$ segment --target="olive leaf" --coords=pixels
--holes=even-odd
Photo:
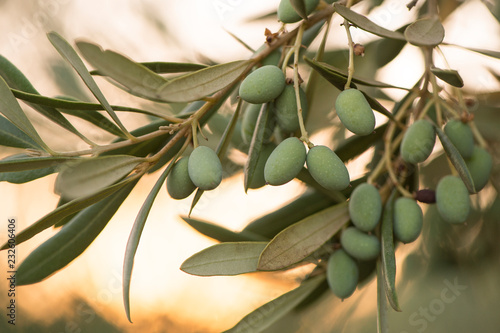
[[[30,239],[36,235],[50,227],[58,224],[63,219],[75,214],[92,205],[97,203],[115,193],[138,178],[137,176],[132,176],[90,195],[72,200],[61,205],[32,224],[20,232],[16,236],[16,244],[18,245]],[[1,251],[8,248],[10,244],[6,243],[0,248]]]
[[[470,193],[472,194],[477,192],[475,189],[474,183],[471,175],[463,158],[457,149],[453,144],[445,133],[439,128],[436,125],[435,128],[436,132],[440,140],[444,150],[449,159],[457,171],[462,180]]]
[[[246,194],[253,178],[259,157],[261,152],[264,140],[265,135],[268,127],[268,122],[271,121],[271,103],[266,103],[261,105],[262,106],[258,116],[250,145],[248,156],[247,160],[244,167],[244,189]]]
[[[256,309],[243,318],[234,326],[228,330],[224,331],[224,333],[228,333],[251,332],[256,333],[263,332],[264,330],[283,317],[292,310],[311,294],[319,285],[325,281],[325,275],[321,275],[306,280],[301,283],[300,286],[284,294]]]
[[[337,13],[353,24],[357,27],[361,29],[382,37],[394,39],[405,40],[404,35],[399,32],[389,30],[378,25],[366,17],[357,13],[346,7],[338,3],[334,3],[334,7]]]
[[[459,74],[456,70],[450,70],[433,67],[432,69],[431,67],[431,72],[440,79],[455,87],[456,87],[460,88],[464,86],[464,84],[463,80]]]
[[[401,312],[395,287],[396,269],[396,263],[393,234],[393,220],[394,202],[397,190],[393,190],[385,205],[382,218],[381,231],[381,245],[382,249],[381,254],[381,274],[383,278],[385,292],[387,299],[395,311]]]
[[[42,149],[32,138],[27,135],[3,116],[0,116],[0,145],[3,146],[19,148]]]
[[[268,240],[270,239],[258,234],[248,231],[235,232],[211,222],[206,221],[198,219],[190,218],[186,216],[181,216],[182,219],[190,226],[202,234],[208,237],[212,238],[221,242],[230,242],[253,241],[261,241]]]
[[[500,59],[500,52],[498,51],[484,49],[469,47],[467,47],[455,44],[447,43],[443,42],[443,45],[453,46],[468,50],[474,52],[478,53],[495,58]]]
[[[226,87],[238,79],[247,69],[251,61],[236,61],[212,66],[181,76],[170,81],[157,89],[156,94],[158,99],[168,102],[189,102],[201,99]]]
[[[135,256],[146,221],[155,199],[162,187],[175,162],[173,160],[157,180],[154,186],[148,195],[141,208],[135,220],[127,242],[124,260],[123,273],[123,282],[122,286],[124,303],[126,315],[129,322],[132,322],[130,311],[130,289],[131,279],[134,263]]]
[[[11,89],[17,89],[32,94],[40,96],[39,92],[35,89],[31,83],[17,67],[4,57],[0,55],[0,74],[5,80]],[[27,102],[27,104],[44,116],[58,125],[79,137],[88,144],[93,145],[94,143],[76,129],[59,111],[52,107],[35,104]]]
[[[274,211],[264,215],[250,222],[242,231],[260,235],[269,239],[273,238],[284,229],[297,222],[332,205],[333,203],[332,199],[320,192],[310,190],[290,202],[284,206]]]
[[[199,70],[207,67],[206,65],[202,64],[189,63],[169,62],[138,62],[138,64],[150,70],[155,73],[160,74],[181,73],[185,72],[189,72]],[[102,72],[98,70],[93,70],[89,72],[92,75],[107,75]]]
[[[49,32],[47,36],[49,40],[59,53],[77,72],[92,93],[101,104],[107,112],[129,139],[134,139],[124,126],[104,96],[82,61],[76,52],[64,38],[55,32]]]
[[[61,109],[63,113],[66,110],[105,110],[105,108],[100,104],[84,102],[74,99],[70,99],[66,97],[62,98],[53,98],[29,93],[14,89],[11,89],[13,95],[17,98],[31,103],[55,107]],[[112,105],[111,107],[116,111],[126,111],[144,114],[159,117],[169,114],[158,111],[145,110],[131,107]],[[126,138],[125,134],[121,134],[122,137]]]
[[[4,79],[0,77],[0,112],[13,124],[22,131],[42,148],[47,152],[54,153],[44,142],[39,135],[20,106]]]
[[[0,181],[6,181],[12,183],[19,184],[24,183],[40,178],[44,177],[57,171],[55,166],[50,166],[50,167],[31,170],[18,171],[8,172],[0,172]],[[18,160],[22,159],[33,158],[31,156],[24,154],[18,154],[16,155],[12,155],[0,160],[1,161]]]
[[[383,272],[381,267],[380,260],[377,260],[376,270],[377,274],[377,333],[389,333],[389,326],[388,311],[386,294],[384,288],[384,281]]]
[[[137,183],[137,181],[134,181],[107,198],[81,211],[56,234],[50,238],[30,253],[17,269],[16,282],[18,286],[32,284],[42,281],[67,265],[81,254],[94,240],[104,228]]]
[[[267,244],[267,242],[226,242],[211,246],[193,255],[184,261],[180,268],[183,271],[189,274],[201,276],[236,275],[257,271],[257,264],[261,253]]]
[[[443,41],[445,33],[443,26],[438,18],[426,18],[417,20],[408,26],[405,31],[404,35],[407,41],[411,44],[418,46],[431,46],[431,47],[439,45]]]
[[[126,155],[112,155],[93,158],[80,159],[72,163],[67,163],[60,171],[55,184],[55,192],[67,199],[72,199],[89,195],[122,179],[135,169],[139,164],[147,161],[143,158]]]
[[[127,88],[128,92],[137,96],[149,99],[156,100],[156,91],[164,84],[168,82],[168,80],[152,71],[143,65],[139,64],[120,54],[110,50],[103,50],[99,45],[84,41],[77,41],[76,45],[85,59],[101,73],[111,78],[120,84]]]
[[[6,159],[0,160],[0,172],[17,172],[29,170],[42,169],[51,167],[66,163],[78,159],[74,157],[23,157],[19,159]]]
[[[259,261],[258,270],[279,270],[290,266],[306,258],[320,247],[344,226],[349,220],[349,215],[346,202],[327,208],[319,212],[309,216],[298,222],[288,227],[276,235],[269,243],[262,253]]]

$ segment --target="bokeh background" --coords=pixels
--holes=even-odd
[[[135,216],[158,176],[154,174],[143,179],[108,225],[86,252],[64,269],[41,283],[17,288],[16,332],[216,332],[226,330],[253,309],[297,286],[299,280],[308,270],[308,266],[281,273],[256,273],[243,276],[203,278],[187,275],[179,270],[181,263],[189,256],[215,243],[192,229],[178,217],[188,213],[191,200],[174,201],[162,190],[157,198],[141,240],[134,267],[131,295],[133,325],[126,320],[122,302],[121,279],[124,250]],[[58,55],[46,38],[46,32],[56,31],[70,41],[83,38],[124,54],[137,61],[158,61],[221,62],[247,58],[252,54],[226,32],[232,32],[256,50],[264,41],[264,28],[277,31],[281,25],[274,19],[252,20],[276,9],[279,1],[217,0],[154,1],[62,0],[2,0],[0,4],[0,53],[22,70],[41,93],[48,96],[67,95],[93,101],[73,71]],[[490,185],[475,205],[488,213],[476,213],[475,223],[467,229],[452,229],[427,224],[421,241],[398,249],[398,289],[403,312],[391,314],[392,332],[498,332],[500,300],[500,252],[498,247],[499,205],[495,190]],[[215,190],[205,193],[192,215],[238,230],[254,218],[279,207],[306,190],[300,182],[293,182],[281,187],[269,187],[244,194],[241,173],[236,173]],[[341,303],[331,295],[324,295],[300,316],[291,316],[282,321],[280,331],[319,332],[373,332],[375,327],[376,287],[371,279],[351,298]],[[52,190],[56,176],[52,175],[23,185],[0,183],[0,244],[7,240],[7,218],[16,218],[18,232],[53,209],[59,200]],[[464,1],[442,1],[446,10],[454,10],[444,21],[447,42],[500,51],[500,28],[494,17],[479,0]],[[492,73],[500,73],[500,61],[452,47],[442,47],[450,66],[459,70],[468,91],[500,91],[499,81]],[[420,75],[423,64],[418,49],[407,45],[400,57],[377,72],[372,68],[359,67],[365,75],[409,88]],[[86,148],[79,140],[54,127],[42,117],[26,108],[35,126],[50,146],[63,151]],[[415,12],[408,12],[405,1],[392,0],[373,10],[369,16],[377,23],[392,30],[411,21]],[[111,104],[141,106],[143,101],[125,94],[104,80],[97,81]],[[55,233],[51,228],[17,248],[18,264],[33,249]],[[328,45],[329,51],[346,47],[346,39],[338,19],[333,22]],[[0,309],[7,303],[6,257],[3,251],[0,257]],[[71,119],[81,129],[98,141],[105,142],[110,138],[77,119]],[[331,88],[324,88],[326,97],[321,102],[330,118],[326,125],[336,124],[330,114],[335,95]],[[123,113],[121,117],[131,129],[147,123],[148,119],[140,115]],[[331,127],[317,125],[315,140],[326,143],[333,136]],[[373,35],[357,30],[352,32],[355,41],[365,44],[376,39]],[[352,178],[362,172],[362,164],[349,166]],[[0,331],[12,331],[1,311]],[[442,171],[438,164],[428,164],[429,173],[438,175]],[[13,154],[15,150],[1,147],[0,158]],[[443,295],[455,295],[453,302],[443,302]],[[388,96],[398,99],[400,92],[387,91]],[[437,64],[442,66],[442,59],[437,56]],[[267,332],[277,332],[272,326]]]

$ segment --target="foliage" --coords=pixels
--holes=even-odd
[[[325,286],[328,258],[341,247],[341,236],[346,228],[381,243],[376,259],[355,260],[361,271],[356,285],[375,275],[378,281],[379,332],[387,332],[387,301],[395,311],[401,311],[397,296],[395,250],[400,244],[393,230],[394,201],[402,197],[418,200],[422,205],[433,204],[422,197],[423,189],[435,190],[438,179],[429,187],[424,180],[433,173],[421,166],[439,162],[468,191],[462,199],[465,206],[477,194],[470,157],[463,157],[442,128],[449,121],[460,121],[471,129],[476,147],[486,154],[493,154],[500,141],[499,133],[489,130],[489,118],[499,120],[490,110],[498,107],[499,92],[476,92],[476,99],[467,91],[457,69],[434,67],[434,55],[445,56],[441,48],[445,35],[436,1],[428,1],[416,20],[393,32],[373,22],[357,10],[356,1],[320,2],[314,10],[309,10],[310,1],[290,0],[290,11],[296,10],[296,25],[267,33],[266,42],[251,58],[213,65],[165,62],[141,63],[91,42],[78,40],[74,47],[56,32],[47,33],[49,41],[78,74],[99,103],[89,103],[69,97],[41,96],[22,72],[0,55],[0,145],[20,150],[0,162],[0,180],[18,184],[56,173],[55,191],[60,197],[60,205],[17,235],[17,245],[53,226],[62,227],[57,234],[31,252],[18,269],[18,285],[37,283],[62,269],[81,254],[100,233],[143,175],[163,170],[137,216],[127,244],[123,276],[123,290],[126,315],[131,322],[129,295],[134,259],[150,209],[177,161],[184,156],[189,145],[199,148],[198,137],[211,120],[221,137],[215,151],[205,147],[211,160],[204,159],[189,169],[189,176],[214,176],[203,173],[228,166],[230,150],[237,149],[249,157],[243,167],[245,191],[255,190],[252,181],[263,172],[262,152],[270,143],[274,147],[292,136],[301,146],[300,164],[286,174],[286,181],[295,178],[307,185],[308,191],[289,204],[257,219],[239,233],[209,222],[189,217],[182,218],[196,230],[221,242],[188,258],[180,268],[187,273],[202,276],[234,275],[252,272],[288,270],[299,265],[312,264],[312,268],[299,287],[277,298],[245,317],[228,332],[244,329],[258,333],[276,323],[291,311],[301,311],[303,301],[311,302],[329,291]],[[325,154],[343,162],[354,161],[366,151],[372,154],[364,177],[350,181],[349,188],[325,189],[322,170],[314,171],[314,178],[304,166],[303,145],[310,151],[315,145],[309,137],[328,122],[326,113],[313,100],[319,96],[321,78],[337,92],[355,92],[342,108],[341,129],[354,117],[348,106],[363,105],[365,113],[360,120],[370,122],[369,129],[347,139],[336,139]],[[251,106],[237,97],[239,84],[263,65],[284,75],[295,93],[293,121],[298,123],[295,131],[280,127],[275,121],[274,100],[285,88],[280,86],[263,102],[251,131],[251,140],[246,143],[240,132],[242,118]],[[421,49],[425,62],[424,72],[411,89],[375,80],[356,68],[371,63],[372,72],[395,60],[405,45]],[[44,142],[18,102],[23,101],[51,121],[82,139],[90,148],[77,151],[55,151]],[[413,161],[401,158],[400,146],[411,124],[422,120],[433,126],[442,147],[429,157]],[[355,230],[350,215],[351,194],[360,184],[371,184],[380,195],[382,213],[370,230]],[[93,77],[104,76],[124,91],[152,103],[184,103],[185,108],[177,113],[109,104]],[[64,114],[83,118],[114,137],[113,141],[99,146],[74,127]],[[332,29],[331,19],[340,15],[349,43],[349,50],[329,51],[325,42]],[[150,115],[150,124],[129,131],[119,119],[121,110]],[[361,29],[381,38],[364,46],[356,45],[351,36],[352,29]],[[300,157],[280,155],[268,168],[286,167]],[[391,101],[383,89],[403,90],[406,96],[399,101]],[[386,123],[372,130],[372,109],[381,114]],[[200,186],[192,198],[191,211],[205,191],[214,188]],[[231,120],[219,116],[223,104],[229,104],[232,111]],[[500,59],[500,53],[490,50],[469,49],[484,55]],[[371,215],[369,204],[362,204],[355,211]],[[252,327],[251,317],[260,311],[263,320]],[[310,48],[312,40],[323,35],[319,48]],[[500,183],[492,178],[491,186],[497,197]],[[488,5],[498,19],[498,6]],[[251,96],[262,97],[248,84]],[[265,76],[256,86],[273,81]],[[477,217],[472,215],[458,222],[470,222]],[[95,69],[89,71],[79,54]]]

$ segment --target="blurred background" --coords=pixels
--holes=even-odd
[[[163,191],[158,195],[145,228],[136,257],[131,288],[132,325],[127,321],[122,301],[121,280],[124,250],[135,216],[156,180],[157,174],[144,177],[108,225],[91,246],[66,268],[41,283],[17,288],[17,332],[219,332],[231,327],[250,311],[297,286],[300,278],[308,271],[308,266],[281,273],[257,273],[234,277],[194,277],[179,270],[181,263],[191,255],[216,242],[199,234],[178,217],[187,214],[192,200],[174,201]],[[82,38],[126,55],[136,61],[222,62],[248,58],[252,54],[229,35],[228,30],[256,49],[265,41],[264,30],[277,31],[280,26],[275,17],[253,20],[276,10],[279,1],[211,0],[160,1],[54,0],[24,1],[2,0],[0,4],[0,53],[16,65],[44,96],[69,95],[88,101],[94,101],[71,68],[60,57],[46,38],[46,32],[56,31],[69,41]],[[398,290],[403,313],[391,313],[391,332],[498,332],[500,300],[499,200],[495,189],[490,184],[475,201],[475,214],[464,228],[452,228],[436,221],[436,214],[431,209],[427,212],[424,234],[417,243],[398,248]],[[297,181],[278,187],[267,187],[244,194],[242,173],[236,173],[215,190],[205,193],[192,215],[239,231],[251,220],[282,205],[305,191],[304,185]],[[350,298],[342,303],[327,292],[309,307],[282,320],[267,332],[374,332],[377,288],[371,278]],[[56,207],[58,198],[53,192],[54,174],[44,178],[21,185],[0,182],[0,244],[7,240],[7,219],[15,218],[17,233]],[[446,14],[446,42],[500,51],[500,31],[498,22],[480,0],[458,1],[441,1]],[[453,47],[442,47],[448,63],[460,72],[469,93],[499,92],[500,61]],[[423,63],[419,49],[406,45],[398,58],[377,71],[377,67],[358,65],[358,74],[410,88],[421,74]],[[416,10],[408,12],[405,1],[393,0],[373,9],[370,14],[373,21],[389,29],[396,29],[412,21]],[[67,134],[55,128],[38,114],[26,108],[27,113],[46,142],[57,150],[73,150],[87,148],[76,137],[60,138]],[[331,110],[336,92],[325,83],[319,109],[330,121],[317,120],[309,126],[317,143],[330,144],[335,134]],[[98,83],[111,104],[140,106],[146,102],[126,94],[99,77]],[[347,43],[343,29],[338,29],[341,19],[333,22],[328,44],[332,60]],[[36,247],[56,232],[51,228],[18,247],[16,252],[18,264]],[[6,251],[1,253],[0,306],[4,310],[7,300]],[[498,140],[499,115],[487,113],[489,118],[481,118],[492,140]],[[74,125],[99,142],[107,142],[111,138],[75,118]],[[122,112],[121,117],[129,128],[136,128],[148,122],[147,117]],[[366,44],[378,38],[359,30],[353,30],[354,41]],[[443,167],[438,162],[425,165],[424,171],[437,176]],[[363,161],[349,166],[352,178],[363,172]],[[0,324],[1,333],[12,329],[3,315]],[[1,148],[0,158],[16,153],[15,149]],[[383,92],[397,100],[402,92],[390,90]],[[358,8],[362,12],[378,1],[367,1]],[[430,187],[435,180],[426,178],[423,182]],[[442,57],[436,57],[436,64],[444,66]],[[310,48],[314,51],[318,44],[317,39]]]

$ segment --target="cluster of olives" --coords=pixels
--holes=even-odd
[[[368,261],[376,259],[379,255],[381,250],[381,244],[379,238],[371,232],[378,226],[382,213],[382,199],[378,190],[374,185],[367,183],[362,183],[353,190],[348,207],[351,221],[353,225],[342,231],[340,238],[340,244],[341,248],[337,250],[329,257],[327,265],[327,279],[330,287],[334,294],[343,299],[349,297],[355,290],[358,282],[359,272],[357,261]],[[394,201],[393,218],[393,230],[395,238],[404,243],[410,243],[417,239],[422,230],[423,220],[423,213],[417,202],[413,198],[400,197]]]
[[[266,143],[261,151],[255,173],[256,175],[249,187],[257,188],[266,184],[275,185],[282,185],[294,179],[306,163],[311,176],[322,186],[330,190],[341,190],[346,188],[350,182],[349,174],[344,164],[336,154],[329,148],[325,146],[313,146],[308,152],[303,142],[296,137],[289,137],[281,142],[277,147],[270,143]],[[276,122],[279,127],[286,132],[295,132],[300,128],[295,90],[292,85],[287,85],[284,74],[277,66],[267,65],[259,68],[246,77],[240,85],[239,93],[241,98],[250,104],[246,110],[242,123],[242,137],[245,142],[249,142],[254,132],[258,115],[263,103],[272,102],[272,121],[268,122],[268,127],[264,140],[268,142]],[[303,115],[307,114],[307,101],[303,90],[299,89],[300,98]]]
[[[175,163],[167,179],[167,191],[172,198],[180,200],[187,197],[197,188],[207,191],[215,189],[222,182],[222,166],[218,156],[211,148],[204,146],[197,146],[192,152],[189,157],[183,157]]]
[[[492,167],[492,156],[483,148],[474,144],[474,140],[472,131],[468,124],[459,120],[452,119],[448,121],[444,127],[444,132],[464,160],[467,167],[471,175],[474,185],[476,191],[480,191],[487,183]],[[469,214],[470,208],[470,203],[469,192],[462,179],[457,176],[447,175],[438,182],[435,193],[435,199],[439,214],[446,221],[452,223],[461,223],[465,222]],[[402,159],[407,162],[413,164],[424,162],[432,152],[436,138],[436,131],[434,126],[429,121],[421,119],[416,121],[408,128],[403,137],[400,150]]]

